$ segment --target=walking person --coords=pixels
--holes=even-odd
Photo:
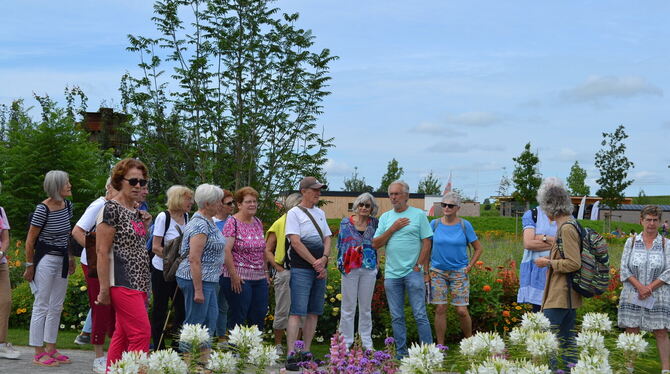
[[[97,219],[101,212],[106,202],[110,200],[115,196],[117,192],[112,186],[110,176],[106,183],[106,194],[91,203],[77,222],[72,232],[73,238],[84,248],[80,260],[87,287],[87,291],[90,309],[89,310],[91,324],[89,332],[89,342],[93,345],[95,357],[93,364],[93,371],[96,373],[104,374],[106,369],[106,364],[107,358],[104,352],[104,345],[106,336],[113,337],[115,320],[113,311],[110,305],[100,305],[95,303],[97,297],[100,289],[100,284],[96,274],[89,274],[88,258],[86,238],[87,235],[95,235],[95,229],[97,225]],[[97,257],[91,259],[93,265],[97,263]],[[88,252],[95,253],[95,248],[89,248]],[[81,340],[82,335],[78,335],[75,343]],[[87,320],[90,318],[87,314]]]
[[[448,192],[442,199],[443,218],[432,220],[431,225],[433,230],[431,262],[430,270],[432,303],[436,304],[435,315],[435,331],[438,344],[445,344],[447,306],[450,298],[460,321],[460,328],[466,338],[472,336],[472,322],[468,311],[469,299],[469,272],[480,257],[483,251],[479,241],[470,222],[457,216],[461,203],[461,198],[456,192]],[[468,258],[467,250],[470,245],[475,249],[472,258]]]
[[[363,348],[367,350],[373,350],[372,334],[372,320],[371,303],[377,277],[379,260],[376,249],[372,247],[372,240],[378,225],[378,219],[374,217],[378,211],[378,206],[373,196],[369,193],[363,193],[356,198],[353,203],[353,215],[342,219],[337,243],[338,253],[337,265],[342,275],[341,284],[341,292],[342,296],[339,329],[348,347],[354,343],[354,321],[357,305],[359,311],[358,330]]]
[[[229,306],[228,330],[232,330],[237,325],[255,325],[263,332],[264,322],[268,307],[269,291],[269,272],[265,255],[265,242],[262,222],[256,216],[259,194],[251,187],[244,187],[235,192],[234,196],[238,212],[228,219],[224,227],[223,234],[226,239],[222,287]]]
[[[9,234],[10,226],[4,208],[0,207],[0,358],[12,359],[16,359],[20,358],[20,352],[13,347],[11,343],[7,342],[7,337],[9,318],[11,311],[11,305],[12,301],[11,294],[11,288],[8,263],[6,256],[10,243],[10,238]],[[2,185],[0,182],[0,190]]]
[[[670,341],[667,333],[670,328],[670,242],[657,232],[662,215],[662,209],[654,205],[647,205],[640,212],[640,222],[643,227],[642,232],[634,237],[628,238],[625,244],[621,262],[620,278],[623,284],[618,311],[618,325],[630,333],[638,333],[642,330],[652,332],[656,340],[659,357],[661,363],[662,373],[670,373]],[[639,305],[650,298],[654,300],[653,306],[649,307]]]
[[[283,337],[287,328],[289,315],[291,298],[290,289],[290,270],[286,253],[290,244],[285,234],[285,228],[287,215],[285,212],[281,217],[274,222],[268,230],[266,234],[266,244],[265,255],[268,262],[274,270],[274,274],[272,281],[274,291],[275,305],[273,325],[275,349],[280,357],[284,356],[286,352],[283,347]],[[298,205],[302,199],[301,193],[293,193],[286,197],[283,206],[284,211],[287,212]]]
[[[152,245],[152,250],[155,255],[151,262],[151,276],[153,300],[151,319],[153,346],[155,350],[165,349],[165,339],[171,337],[176,342],[175,335],[180,331],[184,318],[184,298],[175,281],[166,281],[163,274],[164,248],[166,243],[180,236],[187,223],[193,200],[193,191],[187,187],[179,185],[173,185],[167,191],[167,211],[159,213],[155,218]],[[169,331],[165,329],[168,323],[169,301],[174,309],[174,317],[172,327]],[[174,343],[173,348],[178,347]]]
[[[102,219],[96,228],[97,269],[100,289],[96,302],[103,305],[111,305],[115,313],[115,327],[108,351],[107,368],[122,357],[123,352],[134,351],[149,352],[151,328],[146,307],[150,288],[150,272],[149,255],[146,249],[146,235],[152,218],[149,213],[135,208],[141,197],[141,189],[147,185],[148,172],[146,166],[139,160],[128,158],[117,163],[112,170],[111,177],[112,187],[120,192],[112,199],[106,202],[102,212]]]
[[[69,357],[57,351],[56,344],[61,314],[66,293],[68,275],[74,274],[75,266],[74,258],[68,254],[68,243],[71,227],[72,203],[64,198],[72,195],[68,173],[58,170],[51,170],[44,177],[44,190],[49,197],[37,205],[33,213],[25,245],[26,257],[24,279],[31,283],[35,297],[31,316],[29,344],[34,347],[35,352],[33,363],[42,366],[56,366],[70,363]]]
[[[311,344],[315,333],[319,315],[323,314],[323,308],[326,285],[327,269],[330,254],[331,234],[324,212],[317,207],[322,189],[328,187],[313,177],[304,177],[299,184],[300,191],[303,197],[299,205],[290,210],[287,214],[285,235],[289,238],[290,246],[289,256],[291,269],[290,286],[291,303],[290,308],[290,314],[287,331],[287,343],[289,354],[286,363],[286,369],[294,371],[299,369],[298,364],[303,358],[290,353],[300,351],[294,347],[301,323],[303,323],[303,336],[305,355],[310,355]]]
[[[575,335],[576,309],[582,306],[582,298],[580,294],[570,287],[569,275],[581,268],[581,234],[577,229],[577,222],[572,215],[573,207],[569,194],[562,181],[557,178],[551,177],[543,181],[537,193],[537,200],[543,210],[551,221],[555,221],[557,225],[557,239],[550,252],[549,257],[542,257],[535,259],[535,264],[539,267],[547,267],[548,269],[542,305],[543,312],[550,321],[553,330],[557,332],[563,354],[563,365],[567,367],[576,363],[577,357]]]
[[[385,279],[384,284],[392,320],[392,327],[397,349],[397,359],[408,355],[405,315],[405,298],[407,293],[417,327],[420,341],[427,344],[433,341],[431,329],[426,312],[425,297],[425,284],[430,280],[429,266],[432,230],[425,214],[422,210],[409,205],[409,187],[406,182],[398,180],[391,183],[388,188],[388,193],[393,209],[382,214],[371,245],[378,250],[385,246]]]

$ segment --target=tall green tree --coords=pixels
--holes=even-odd
[[[166,0],[155,2],[153,19],[158,37],[129,35],[129,50],[138,53],[140,75],[125,74],[121,86],[124,109],[134,116],[130,128],[138,144],[136,153],[155,170],[152,181],[153,194],[163,191],[172,184],[179,183],[193,186],[203,182],[214,182],[232,190],[249,184],[260,192],[262,214],[274,213],[274,200],[280,192],[295,189],[302,175],[312,175],[323,180],[327,151],[333,144],[317,127],[317,120],[322,111],[322,100],[328,95],[329,65],[335,58],[328,49],[315,50],[313,32],[297,27],[298,13],[286,14],[271,6],[272,0]]]
[[[355,192],[373,192],[373,187],[366,184],[365,177],[359,176],[358,172],[357,167],[354,167],[354,171],[352,173],[352,177],[344,179],[344,191]]]
[[[538,168],[539,161],[539,157],[535,154],[531,152],[531,143],[528,142],[519,156],[512,159],[515,163],[515,168],[513,172],[512,180],[514,184],[515,190],[513,197],[519,201],[525,202],[526,206],[526,209],[529,209],[530,202],[534,201],[536,197],[537,191],[541,183],[541,175]]]
[[[426,194],[431,195],[437,195],[441,194],[441,183],[439,179],[435,175],[431,169],[430,173],[421,179],[418,185],[417,192]]]
[[[571,168],[569,176],[567,177],[567,181],[569,192],[574,196],[590,196],[590,188],[585,182],[587,175],[586,170],[579,165],[578,161],[575,161]]]
[[[600,177],[596,180],[600,187],[596,194],[602,198],[603,204],[609,207],[611,218],[611,211],[624,200],[624,190],[633,183],[634,179],[628,179],[628,172],[634,165],[625,154],[626,146],[624,142],[629,136],[626,134],[624,125],[619,125],[615,131],[610,133],[602,132],[603,139],[601,143],[602,148],[595,154],[595,166],[599,169]]]
[[[104,192],[104,184],[109,172],[112,161],[111,153],[100,150],[97,143],[88,141],[88,134],[81,130],[76,121],[75,113],[85,108],[85,100],[80,108],[62,107],[46,96],[35,96],[41,108],[40,119],[34,120],[28,113],[30,109],[25,107],[22,100],[15,101],[9,106],[0,111],[0,123],[3,135],[0,148],[0,175],[3,185],[0,203],[12,221],[12,228],[15,236],[20,237],[25,235],[28,225],[28,214],[34,209],[35,205],[46,198],[43,188],[44,175],[51,170],[62,170],[68,172],[72,189],[72,198],[75,217],[81,215],[88,204]],[[70,98],[71,91],[66,89],[66,96]]]
[[[394,157],[388,164],[386,173],[382,177],[380,187],[376,190],[379,192],[388,192],[388,187],[392,182],[401,178],[404,173],[403,167],[400,167],[398,162]]]

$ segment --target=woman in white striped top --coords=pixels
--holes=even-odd
[[[35,297],[31,319],[29,344],[35,348],[34,364],[42,366],[53,366],[70,363],[69,358],[57,351],[55,345],[68,282],[67,277],[75,271],[74,258],[68,255],[68,241],[71,228],[72,204],[64,198],[71,195],[71,186],[67,172],[53,169],[45,175],[44,189],[49,197],[37,205],[32,217],[26,241],[26,270],[23,277],[32,284]]]

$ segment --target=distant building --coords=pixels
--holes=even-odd
[[[637,204],[621,204],[611,211],[611,222],[621,222],[639,224],[640,222],[640,211],[647,205]],[[599,220],[608,220],[610,217],[610,212],[608,206],[602,206],[599,212]],[[670,205],[658,205],[663,211],[663,219],[667,218],[670,211]]]
[[[129,115],[121,113],[115,113],[112,108],[100,108],[98,112],[87,112],[83,113],[84,118],[81,124],[82,128],[89,133],[89,141],[96,142],[100,144],[101,149],[114,149],[115,156],[121,156],[131,143],[131,138],[128,132],[123,131],[122,126],[130,119]]]
[[[498,202],[501,216],[507,216],[509,217],[522,214],[526,211],[526,206],[524,202],[516,201],[512,196],[492,196],[491,199],[494,199]],[[587,196],[585,201],[586,205],[584,213],[584,219],[590,219],[593,205],[598,201],[603,199],[599,197]],[[570,196],[574,207],[574,215],[576,216],[580,206],[583,196]],[[624,198],[623,205],[628,205],[632,204],[633,198]],[[600,218],[606,208],[600,205],[599,216]],[[536,203],[531,203],[530,206],[532,208],[538,205]]]

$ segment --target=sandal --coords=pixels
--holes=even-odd
[[[55,360],[60,364],[70,364],[71,362],[68,356],[62,354],[55,349],[53,351],[49,352],[47,352],[48,355]]]
[[[51,367],[60,365],[59,364],[59,363],[47,353],[46,352],[42,352],[42,353],[35,355],[34,356],[33,364],[35,364],[41,366]],[[41,359],[46,356],[48,358],[44,360]]]

